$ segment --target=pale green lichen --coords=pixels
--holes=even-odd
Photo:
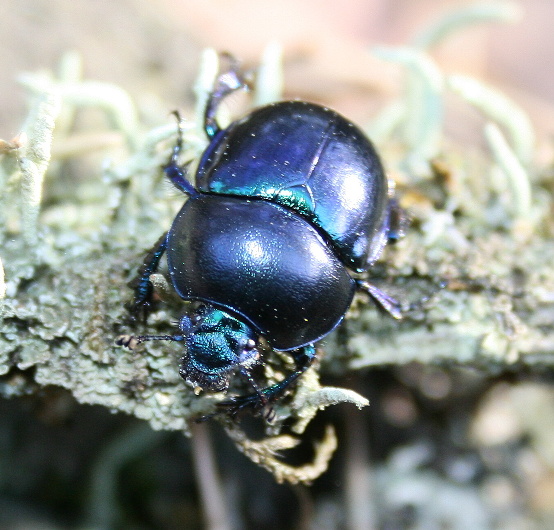
[[[464,6],[447,13],[426,28],[418,35],[412,41],[413,46],[423,49],[430,49],[437,45],[457,32],[468,27],[472,27],[478,24],[495,22],[512,23],[517,21],[521,18],[522,10],[520,5],[515,2],[498,1],[496,2],[477,2],[473,4]]]
[[[295,394],[293,402],[293,406],[298,419],[291,428],[294,433],[301,434],[304,432],[308,424],[319,411],[327,407],[341,403],[350,403],[360,409],[369,405],[369,401],[358,393],[348,389],[325,386],[321,387],[318,380],[317,385],[311,384],[302,385]],[[307,382],[310,374],[306,374]]]
[[[203,51],[200,62],[199,74],[196,79],[193,90],[195,95],[196,102],[195,107],[195,122],[199,135],[204,135],[203,127],[204,119],[204,114],[210,91],[212,90],[219,70],[219,60],[217,51],[213,49],[209,48]]]
[[[498,126],[493,123],[488,123],[485,127],[485,135],[494,158],[506,177],[511,191],[511,202],[513,206],[513,214],[518,219],[527,219],[530,213],[532,204],[531,187],[529,176],[527,172],[510,146]]]
[[[45,91],[37,97],[25,124],[24,129],[27,140],[26,145],[19,151],[25,151],[17,155],[21,177],[20,191],[21,197],[21,212],[22,234],[29,247],[38,243],[38,219],[41,205],[44,176],[50,161],[52,139],[55,122],[59,114],[61,106],[61,97],[58,91],[54,90]]]
[[[0,301],[4,299],[6,292],[5,278],[3,264],[2,265],[2,260],[0,257]],[[1,313],[0,311],[0,315],[1,317]]]
[[[402,64],[411,73],[408,77],[404,97],[402,114],[393,113],[390,109],[396,109],[396,103],[384,111],[393,118],[397,117],[401,118],[401,128],[399,122],[394,125],[401,130],[404,142],[410,147],[403,164],[408,171],[412,171],[418,174],[424,174],[428,172],[428,161],[438,155],[440,146],[444,118],[443,103],[444,78],[441,72],[431,57],[413,48],[402,47],[398,48],[376,48],[372,51],[376,56],[385,60]],[[380,118],[381,124],[384,119],[382,114]]]
[[[4,300],[6,293],[6,289],[5,276],[4,269],[1,256],[0,258],[0,326],[2,326],[4,314]],[[0,367],[6,364],[7,358],[3,356],[2,352],[0,350]]]
[[[388,104],[367,128],[369,135],[379,144],[388,142],[395,133],[401,137],[407,153],[400,168],[421,177],[429,174],[429,162],[443,150],[444,132],[444,111],[446,90],[452,90],[479,109],[488,117],[496,121],[508,130],[512,141],[512,148],[524,165],[531,164],[535,141],[533,128],[527,114],[501,92],[485,85],[478,80],[458,74],[444,76],[430,55],[432,48],[464,27],[490,21],[512,22],[518,19],[521,11],[517,4],[510,2],[494,2],[469,5],[447,14],[415,38],[411,47],[386,48],[377,47],[372,50],[377,57],[402,65],[406,73],[404,93],[401,99]]]
[[[114,128],[123,133],[130,149],[135,148],[136,132],[138,127],[137,116],[135,106],[127,93],[122,88],[110,83],[88,80],[76,80],[78,75],[70,76],[64,71],[64,75],[73,79],[69,81],[57,79],[43,73],[31,74],[27,73],[20,76],[19,81],[29,92],[39,95],[54,93],[63,100],[64,104],[74,108],[85,107],[92,107],[102,109],[109,118]],[[74,63],[73,67],[78,68]]]
[[[254,92],[254,106],[260,106],[265,105],[282,99],[283,88],[284,87],[282,57],[283,51],[280,43],[273,41],[268,44],[265,49],[262,56],[261,61],[256,73]]]
[[[281,483],[286,482],[293,484],[304,483],[310,483],[321,475],[327,468],[337,446],[337,438],[333,427],[328,424],[323,439],[315,444],[314,449],[315,455],[311,463],[300,466],[292,466],[285,463],[275,455],[295,447],[301,442],[297,437],[286,435],[271,436],[259,441],[255,441],[248,438],[243,431],[234,427],[227,427],[226,432],[240,450],[250,459],[273,474],[276,480]]]
[[[448,76],[446,81],[449,88],[482,111],[485,116],[495,121],[507,130],[511,141],[511,147],[522,164],[529,165],[532,161],[535,150],[535,133],[528,115],[513,101],[498,90],[488,86],[478,80],[460,74]]]

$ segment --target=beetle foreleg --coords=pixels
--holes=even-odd
[[[272,402],[279,398],[289,386],[299,378],[311,365],[316,355],[316,351],[314,345],[309,345],[290,352],[295,364],[295,370],[281,381],[263,389],[256,389],[256,393],[231,398],[218,404],[220,411],[228,414],[234,416],[240,411],[246,408],[256,410],[262,409]],[[268,421],[272,419],[274,414],[273,409],[270,408],[265,416]]]

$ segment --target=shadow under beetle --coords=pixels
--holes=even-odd
[[[169,230],[147,256],[136,280],[132,314],[146,318],[152,304],[153,288],[149,278],[157,269],[162,255],[166,252],[169,272],[174,289],[183,300],[203,302],[198,309],[180,318],[177,335],[120,337],[117,343],[130,347],[147,340],[182,341],[186,347],[179,374],[193,386],[210,392],[227,391],[231,374],[238,371],[250,380],[254,393],[233,397],[218,406],[231,415],[244,408],[259,410],[276,399],[310,366],[316,355],[314,344],[341,323],[357,289],[366,292],[377,304],[396,318],[401,318],[399,303],[366,281],[354,278],[349,271],[364,273],[379,256],[387,242],[401,236],[404,216],[396,201],[389,196],[388,182],[375,149],[359,128],[332,110],[302,101],[286,101],[259,108],[222,130],[215,117],[222,98],[247,85],[236,66],[219,77],[206,105],[204,127],[210,142],[200,160],[193,186],[186,178],[186,165],[180,166],[178,161],[182,148],[182,131],[164,171],[169,180],[188,197]],[[252,366],[263,362],[257,344],[261,335],[273,349],[288,352],[295,363],[295,370],[280,382],[260,389],[251,374]]]

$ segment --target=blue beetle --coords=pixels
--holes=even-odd
[[[366,273],[388,242],[402,234],[403,212],[389,193],[388,182],[375,149],[359,128],[337,113],[322,106],[301,101],[284,101],[260,108],[222,129],[215,118],[218,106],[227,95],[246,86],[242,73],[234,67],[219,77],[205,109],[205,131],[210,142],[199,162],[193,186],[186,177],[187,164],[179,165],[182,142],[181,130],[164,174],[188,198],[170,228],[144,260],[136,282],[132,314],[148,316],[154,292],[150,279],[165,252],[174,289],[183,300],[201,302],[200,306],[180,318],[177,335],[120,337],[119,343],[130,347],[147,340],[183,341],[185,349],[179,374],[192,386],[211,392],[226,391],[232,374],[238,371],[249,380],[255,392],[224,401],[220,407],[233,414],[244,407],[258,410],[281,396],[286,388],[310,366],[316,355],[314,344],[333,330],[342,320],[357,290],[362,290],[395,318],[401,318],[400,304],[365,280],[354,277],[351,273]],[[293,372],[279,382],[261,389],[252,376],[252,367],[262,362],[259,341],[262,336],[272,349],[288,352],[296,364]]]

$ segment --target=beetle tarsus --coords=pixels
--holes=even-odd
[[[130,350],[134,350],[139,343],[136,339],[136,337],[132,335],[121,335],[115,340],[116,345],[125,347],[126,348]]]
[[[221,58],[226,58],[229,62],[229,67],[219,75],[215,83],[214,88],[209,96],[204,115],[204,126],[206,134],[210,140],[216,136],[221,129],[216,119],[217,110],[222,100],[235,91],[242,89],[248,89],[248,85],[245,74],[240,68],[239,62],[230,54],[221,54]]]
[[[174,110],[172,113],[175,117],[177,121],[177,140],[172,150],[169,160],[162,168],[166,176],[177,189],[190,196],[195,196],[199,193],[188,180],[187,177],[188,168],[192,162],[192,160],[190,160],[181,165],[179,164],[179,160],[183,147],[183,130],[181,124],[181,117],[178,111]]]
[[[263,416],[268,421],[272,421],[275,416],[275,412],[270,405],[282,396],[287,389],[310,367],[316,355],[316,351],[314,345],[309,345],[289,352],[293,358],[296,366],[294,371],[281,381],[263,389],[256,389],[256,393],[235,397],[218,404],[218,408],[224,409],[233,416],[244,409],[250,409],[257,412],[265,408],[266,412]]]
[[[434,291],[418,300],[405,305],[403,305],[397,300],[375,286],[364,280],[356,280],[357,287],[364,292],[376,303],[379,308],[398,320],[403,319],[406,314],[423,309],[425,304],[439,291],[447,286],[447,281],[441,281]]]
[[[375,286],[364,280],[357,280],[356,282],[359,289],[363,291],[377,304],[379,308],[383,310],[394,318],[398,320],[402,319],[404,311],[400,302]]]

